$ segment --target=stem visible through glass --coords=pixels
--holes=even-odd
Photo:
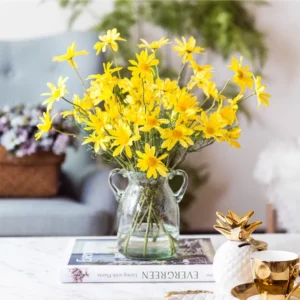
[[[139,201],[136,206],[134,215],[132,221],[130,230],[126,237],[123,250],[125,255],[128,253],[128,249],[131,238],[135,231],[139,229],[145,222],[146,224],[146,229],[144,239],[143,257],[147,257],[148,243],[150,237],[150,233],[152,234],[153,242],[156,242],[159,235],[159,231],[162,230],[167,236],[169,241],[170,249],[170,254],[171,256],[176,253],[176,245],[177,241],[173,237],[166,229],[162,219],[157,214],[155,207],[155,197],[157,190],[158,186],[146,186],[143,191]],[[157,228],[155,236],[154,235],[154,223]]]

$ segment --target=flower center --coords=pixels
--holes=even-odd
[[[127,135],[121,135],[119,141],[121,145],[127,145],[129,142],[129,136]]]
[[[101,129],[103,128],[105,124],[104,124],[103,120],[100,120],[98,119],[95,125],[97,125],[94,127]]]
[[[198,65],[196,68],[196,72],[200,72],[199,73],[205,70],[205,67],[201,66]]]
[[[150,68],[150,66],[146,63],[141,63],[140,65],[140,69],[144,72],[149,72]]]
[[[60,98],[61,94],[61,91],[58,89],[56,89],[53,93],[53,97],[56,98]]]
[[[176,129],[174,130],[173,130],[172,134],[175,139],[180,140],[183,136],[183,135],[182,131]]]
[[[149,156],[147,159],[147,165],[150,167],[155,167],[157,163],[157,159],[158,158],[154,157]]]
[[[182,103],[183,104],[178,105],[178,108],[180,112],[185,112],[187,109],[187,105]]]
[[[151,49],[153,50],[157,50],[159,48],[159,44],[157,43],[152,43],[150,46]]]
[[[147,124],[148,126],[153,127],[157,126],[158,124],[158,120],[156,118],[150,117],[149,119],[148,117]]]
[[[239,79],[243,79],[244,77],[244,73],[243,72],[239,70],[237,74]]]
[[[214,134],[215,132],[214,128],[210,127],[207,127],[206,130],[208,134]]]

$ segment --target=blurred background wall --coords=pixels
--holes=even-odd
[[[185,212],[192,230],[211,230],[215,220],[215,211],[225,211],[229,208],[241,213],[254,209],[256,213],[256,218],[265,221],[266,201],[264,190],[252,177],[253,170],[259,153],[271,139],[279,137],[297,136],[300,123],[299,113],[300,103],[300,20],[299,16],[300,8],[300,1],[271,1],[269,6],[256,7],[254,12],[257,20],[257,25],[266,35],[267,44],[269,51],[268,59],[263,71],[268,90],[272,95],[270,108],[266,110],[262,109],[258,114],[256,100],[252,100],[249,106],[255,119],[250,124],[244,116],[240,118],[243,134],[240,141],[242,150],[230,149],[228,145],[216,144],[200,153],[193,154],[189,157],[189,161],[196,165],[207,164],[210,174],[210,179],[197,193],[197,201]],[[25,1],[7,0],[0,0],[0,39],[24,39],[54,34],[65,31],[69,13],[58,6],[57,1],[46,1],[42,5],[40,0]],[[113,0],[106,1],[98,0],[94,5],[93,13],[100,16],[110,11],[113,6]],[[94,23],[90,14],[83,14],[74,26],[74,30],[87,30]],[[217,64],[216,75],[221,78],[225,75],[223,71],[228,62],[223,62],[211,55],[212,64]]]
[[[47,35],[51,35],[63,32],[67,30],[67,23],[69,15],[69,12],[60,8],[57,0],[0,0],[0,40],[7,39],[24,39],[37,37],[41,37]],[[110,11],[113,7],[114,0],[99,0],[95,2],[93,11],[98,17]],[[73,30],[88,30],[93,24],[93,19],[90,14],[83,14],[75,25]]]

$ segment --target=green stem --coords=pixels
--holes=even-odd
[[[82,141],[85,141],[83,139],[75,134],[61,131],[55,128],[52,128],[53,130],[59,133],[70,136],[74,138],[76,138]]]
[[[126,153],[125,151],[125,155],[128,161],[128,165],[132,172],[133,171],[134,173],[134,170],[135,172],[134,167],[131,163],[131,162],[133,159],[134,158],[130,159]]]
[[[116,56],[114,51],[112,50],[113,55],[114,59],[114,63],[116,68],[118,68],[118,66]],[[119,79],[121,79],[121,76],[119,70],[118,71],[117,70]]]
[[[140,219],[140,220],[137,224],[136,228],[138,228],[142,225],[143,221],[147,214],[149,210],[149,208],[146,208],[146,209],[143,215]]]
[[[129,243],[131,236],[135,230],[136,229],[139,216],[141,213],[141,211],[146,199],[146,197],[144,194],[142,198],[140,201],[141,207],[140,211],[136,210],[135,215],[134,215],[132,223],[130,232],[127,236],[124,248],[124,253],[126,254],[127,252]]]
[[[123,169],[126,169],[128,167],[124,164],[123,163],[123,162],[118,159],[112,155],[112,156]]]
[[[160,78],[159,74],[159,70],[158,65],[155,66],[156,70],[156,77],[159,78]],[[153,51],[155,57],[156,59],[156,50]]]
[[[74,103],[73,103],[64,97],[62,97],[62,99],[73,106],[77,107],[86,115],[84,116],[89,116],[87,112],[80,106]]]
[[[219,97],[223,92],[224,91],[231,80],[233,78],[229,78],[225,83],[225,84],[220,92],[219,92],[217,96],[214,100],[218,99]]]
[[[173,171],[179,164],[183,162],[186,156],[188,149],[189,148],[186,148],[181,156],[171,169],[170,171]]]
[[[144,80],[142,80],[142,86],[143,96],[142,100],[143,98],[143,102],[145,109],[145,114],[146,112],[145,96],[145,93]]]
[[[157,64],[156,67],[157,78],[160,78],[159,74],[159,70]]]
[[[147,253],[148,237],[149,233],[150,223],[152,208],[153,199],[152,197],[149,209],[148,217],[147,222],[147,226],[144,242],[143,256],[145,257]]]
[[[157,231],[155,235],[154,237],[153,235],[153,242],[156,242],[158,237],[159,237],[160,229],[160,227],[158,223],[157,225]]]
[[[247,99],[255,95],[255,93],[253,93],[249,95],[244,98],[243,97],[240,101],[239,100],[237,104],[239,104],[243,102]]]
[[[186,66],[186,63],[183,63],[179,73],[178,75],[178,79],[177,80],[179,86],[180,84],[179,85],[181,78],[181,76],[183,71],[185,66]]]
[[[203,102],[201,105],[202,108],[205,104],[210,98],[211,97],[207,97]]]
[[[132,234],[128,235],[126,238],[126,241],[124,247],[124,253],[126,256],[127,253],[129,242],[131,235]]]
[[[215,97],[211,106],[207,111],[208,112],[214,107],[215,103],[219,97],[223,92],[224,91],[231,80],[233,78],[229,78],[226,82],[222,89],[218,94],[216,98]]]
[[[153,225],[151,222],[156,224],[158,229],[155,237],[152,238],[155,242],[159,234],[160,229],[166,234],[169,240],[170,248],[170,252],[172,256],[176,251],[176,244],[177,242],[171,234],[167,232],[164,225],[162,220],[160,220],[153,206],[154,196],[153,187],[145,187],[143,194],[139,202],[141,206],[141,208],[139,211],[136,210],[132,223],[130,232],[127,235],[126,239],[124,243],[124,254],[126,255],[131,237],[135,230],[140,227],[148,213],[147,222],[147,228],[145,234],[144,241],[143,256],[145,257],[147,254],[147,250],[150,230],[153,230]],[[145,205],[150,205],[146,208]],[[142,208],[144,207],[145,207],[143,212]]]
[[[153,215],[156,220],[157,225],[160,226],[163,231],[168,237],[170,244],[170,252],[172,256],[176,251],[176,248],[175,243],[177,243],[177,242],[171,234],[167,232],[167,231],[164,226],[164,225],[161,220],[160,221],[156,214],[157,213],[153,212]]]
[[[82,85],[86,93],[89,94],[87,92],[87,88],[86,87],[83,79],[79,73],[77,69],[78,68],[72,68],[74,69],[77,76],[81,82]]]
[[[112,151],[108,150],[106,151],[111,155],[112,159],[116,161],[123,169],[127,169],[128,167],[125,162],[124,162],[120,159],[119,159],[115,156],[113,156]]]

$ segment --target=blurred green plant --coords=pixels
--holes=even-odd
[[[71,28],[82,13],[87,12],[94,18],[95,24],[92,29],[101,32],[105,31],[111,28],[117,28],[123,37],[128,40],[132,40],[132,27],[137,24],[148,22],[161,28],[168,33],[168,37],[173,36],[182,36],[192,35],[198,38],[199,42],[203,47],[220,54],[225,60],[232,54],[237,52],[244,56],[249,58],[258,68],[263,65],[266,59],[267,51],[264,39],[264,35],[255,25],[255,19],[249,6],[266,5],[267,1],[245,1],[229,0],[225,1],[197,0],[172,0],[166,1],[146,0],[142,1],[128,0],[115,0],[113,11],[103,16],[97,16],[97,12],[92,10],[91,5],[96,1],[90,0],[59,0],[61,7],[72,10],[69,20],[69,28]],[[126,61],[129,56],[130,58],[134,49],[121,48],[120,51]],[[136,41],[131,44],[135,45]]]
[[[224,60],[234,54],[239,53],[250,60],[255,73],[261,73],[261,68],[266,61],[267,53],[267,49],[265,43],[264,35],[255,25],[255,18],[252,13],[251,6],[268,5],[267,1],[251,0],[246,1],[234,0],[215,1],[209,0],[171,0],[167,1],[147,0],[115,0],[113,11],[103,16],[97,15],[97,11],[92,8],[92,4],[97,0],[59,0],[60,6],[71,11],[68,27],[71,28],[79,17],[84,13],[89,13],[96,22],[91,29],[100,32],[104,32],[112,28],[117,28],[123,37],[132,42],[120,44],[120,53],[124,64],[135,55],[137,42],[132,34],[134,26],[149,23],[164,30],[169,38],[179,36],[188,36],[192,35],[197,39],[198,43],[210,52],[221,55]],[[162,77],[168,77],[172,78],[178,74],[173,68],[173,64],[172,59],[166,59],[164,66],[160,72]],[[251,114],[244,105],[241,105],[240,110],[248,120],[251,121]],[[230,96],[232,92],[229,85],[228,90],[224,91]],[[161,61],[164,57],[159,57]]]
[[[246,1],[232,0],[217,1],[207,0],[171,0],[167,1],[145,0],[115,0],[113,11],[105,15],[99,15],[92,8],[92,4],[97,0],[59,0],[60,6],[71,11],[68,25],[70,29],[83,13],[89,13],[95,21],[95,25],[91,29],[101,33],[116,27],[123,37],[133,43],[119,43],[119,51],[125,63],[134,56],[137,42],[133,34],[133,26],[149,23],[163,30],[168,38],[193,35],[202,47],[206,48],[207,52],[213,52],[225,59],[237,53],[248,58],[256,72],[260,72],[267,56],[267,50],[263,33],[255,25],[255,18],[251,10],[251,6],[266,5],[267,1],[256,1],[250,0]],[[207,182],[209,175],[205,166],[197,168],[191,165],[185,165],[184,169],[188,172],[190,181],[189,188],[180,206],[182,210],[186,210],[193,202],[198,189]],[[174,71],[172,61],[165,59],[165,68],[160,76],[173,77]],[[239,110],[251,121],[251,115],[244,105]],[[181,218],[181,224],[184,229],[188,229],[188,220]],[[175,190],[181,184],[175,178],[172,185]],[[233,93],[231,85],[227,91],[228,96]]]

